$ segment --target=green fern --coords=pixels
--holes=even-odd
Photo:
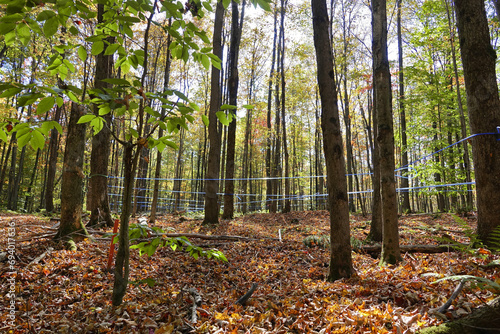
[[[500,225],[498,225],[490,234],[488,241],[489,241],[489,248],[495,251],[500,251]]]

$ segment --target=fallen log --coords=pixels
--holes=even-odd
[[[500,297],[497,297],[496,299],[474,311],[469,315],[461,319],[443,324],[438,326],[426,328],[420,331],[419,334],[479,334],[500,333]]]
[[[425,253],[429,254],[438,253],[452,252],[457,251],[462,247],[467,245],[463,244],[459,245],[455,244],[445,244],[441,245],[400,245],[400,249],[401,253]],[[354,248],[354,251],[362,253],[366,253],[372,255],[378,255],[381,251],[381,244],[375,245],[366,245]]]

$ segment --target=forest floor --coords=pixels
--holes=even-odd
[[[14,327],[7,317],[12,283],[9,265],[5,258],[0,264],[0,333],[27,333],[315,333],[413,333],[422,328],[465,316],[494,297],[493,291],[480,288],[468,282],[445,314],[439,314],[434,311],[445,303],[458,285],[458,281],[446,280],[435,283],[437,278],[453,275],[473,275],[500,282],[500,266],[486,266],[494,261],[498,263],[500,256],[484,249],[431,254],[405,253],[399,266],[378,267],[378,259],[358,251],[353,251],[353,261],[356,272],[354,277],[330,283],[325,281],[328,272],[329,250],[318,246],[308,247],[302,242],[310,235],[322,236],[329,233],[329,219],[327,211],[309,211],[284,214],[257,213],[222,221],[215,229],[202,226],[200,217],[161,216],[156,225],[170,232],[243,236],[252,240],[211,240],[191,239],[194,244],[215,247],[224,253],[229,262],[200,258],[196,260],[187,253],[162,247],[152,256],[139,256],[138,250],[131,250],[130,279],[136,284],[130,284],[122,306],[116,308],[110,305],[114,276],[106,271],[110,240],[101,234],[94,233],[95,240],[88,239],[77,244],[77,251],[67,251],[62,245],[42,236],[53,231],[56,221],[29,215],[1,214],[0,219],[0,243],[3,253],[8,243],[8,227],[14,226],[16,234],[14,271],[17,275],[15,285],[16,317]],[[400,218],[400,244],[439,244],[439,238],[445,235],[459,242],[468,242],[464,227],[449,214],[409,215]],[[360,216],[351,216],[353,244],[362,245],[369,231],[369,220]],[[258,287],[245,306],[234,304],[253,284],[258,282]],[[192,321],[193,300],[190,291],[193,287],[201,297],[201,302],[196,308],[196,323]],[[473,230],[476,226],[474,217],[462,218]],[[152,287],[139,280],[151,278],[156,282]]]

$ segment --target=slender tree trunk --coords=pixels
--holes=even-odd
[[[337,98],[337,94],[333,68],[333,55],[328,30],[329,22],[325,0],[312,0],[313,27],[317,64],[317,78],[320,91],[322,111],[321,120],[323,135],[323,141],[326,163],[328,196],[330,215],[330,237],[331,241],[330,258],[330,264],[328,280],[332,281],[353,275],[354,270],[352,264],[350,238],[348,201],[347,190],[347,182],[345,174],[345,165]]]
[[[373,39],[372,45],[373,55],[373,78],[375,99],[374,99],[377,118],[377,144],[379,148],[380,183],[381,191],[383,228],[383,233],[382,250],[380,262],[381,265],[390,264],[394,264],[401,260],[399,245],[398,220],[398,207],[394,173],[395,166],[394,151],[394,138],[392,108],[392,98],[390,74],[387,47],[387,27],[386,0],[372,0],[372,17]]]
[[[61,197],[61,209],[60,226],[54,239],[70,239],[74,241],[80,241],[88,235],[82,221],[83,201],[84,198],[83,191],[85,176],[83,172],[85,144],[86,123],[80,124],[76,123],[84,113],[83,106],[76,103],[72,103],[68,126],[64,157],[64,162],[62,174]]]
[[[58,155],[59,139],[59,133],[55,128],[50,131],[49,150],[49,159],[47,168],[47,172],[45,189],[45,206],[46,212],[50,213],[54,211],[54,186],[55,180]],[[54,121],[59,122],[60,120],[63,106],[56,106],[56,111],[54,117]]]
[[[207,170],[205,182],[205,213],[204,224],[218,224],[219,206],[217,193],[219,185],[220,152],[221,148],[221,141],[216,113],[219,109],[221,104],[220,79],[220,70],[212,66],[211,87],[211,95],[210,102],[208,134],[210,144],[208,156]],[[222,47],[221,40],[224,12],[224,7],[221,0],[217,2],[215,17],[213,39],[213,53],[222,60]]]
[[[397,32],[398,44],[399,84],[399,104],[400,118],[401,140],[401,165],[403,169],[401,171],[401,193],[402,200],[401,205],[402,212],[407,213],[411,212],[411,208],[409,198],[409,186],[408,171],[407,167],[408,163],[408,150],[406,128],[405,92],[404,77],[403,54],[402,28],[401,19],[401,4],[402,0],[397,0]]]
[[[238,68],[239,49],[241,38],[241,33],[244,17],[245,0],[243,1],[241,18],[238,9],[238,3],[234,0],[231,1],[232,9],[231,37],[229,53],[229,77],[228,82],[229,104],[235,106],[237,105],[237,99],[239,79]],[[222,217],[225,219],[232,219],[234,214],[234,177],[235,161],[236,139],[236,110],[235,108],[233,120],[228,127],[227,148],[226,169],[224,197],[224,209]]]
[[[495,69],[496,63],[496,54],[491,45],[484,1],[480,0],[455,0],[457,22],[465,81],[470,126],[472,134],[498,133],[498,127],[500,123],[500,102]],[[500,224],[498,217],[500,210],[500,152],[500,142],[497,135],[479,135],[473,138],[472,143],[476,182],[478,215],[477,230],[479,236],[486,245],[490,243],[489,237],[494,228]]]

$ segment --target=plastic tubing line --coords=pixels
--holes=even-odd
[[[497,132],[488,133],[484,133],[474,134],[460,140],[441,149],[427,155],[421,158],[411,162],[404,166],[398,168],[394,171],[398,171],[404,169],[405,169],[411,165],[415,164],[420,161],[424,160],[440,152],[457,145],[461,143],[466,140],[470,139],[477,136],[486,135],[492,135],[499,136],[496,140],[500,140],[500,126],[497,126]]]

